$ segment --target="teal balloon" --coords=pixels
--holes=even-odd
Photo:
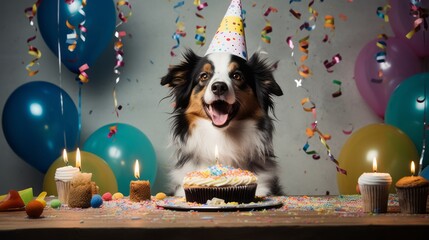
[[[423,144],[425,144],[425,149],[428,149],[429,132],[427,126],[425,129],[425,121],[429,122],[429,104],[428,100],[429,94],[429,73],[421,73],[412,76],[406,79],[397,86],[389,99],[388,105],[386,109],[385,118],[385,123],[395,126],[407,134],[411,139],[415,145],[420,155],[421,151],[422,153]],[[422,166],[425,167],[429,164],[429,152],[428,150],[424,153]],[[418,161],[420,159],[414,159]]]
[[[106,161],[113,171],[117,179],[119,192],[125,195],[129,195],[130,181],[135,180],[134,173],[134,168],[136,160],[139,160],[140,170],[140,180],[149,180],[152,186],[155,180],[158,166],[154,148],[148,137],[139,129],[131,125],[123,123],[111,123],[100,128],[90,135],[83,145],[82,150],[93,153]],[[116,133],[110,129],[116,125]]]

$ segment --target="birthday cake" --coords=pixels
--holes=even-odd
[[[404,177],[397,181],[395,185],[396,191],[398,195],[399,204],[400,206],[401,212],[406,213],[426,213],[426,209],[429,190],[429,182],[424,178],[420,176],[407,176],[409,177]]]
[[[199,171],[194,171],[187,174],[183,180],[183,185],[185,193],[186,201],[190,202],[205,203],[209,200],[216,198],[222,199],[226,202],[248,203],[254,201],[257,185],[257,179],[256,175],[249,171],[218,164]]]

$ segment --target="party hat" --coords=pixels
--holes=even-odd
[[[222,21],[220,24],[218,29],[207,50],[206,55],[213,53],[230,53],[237,56],[247,60],[247,51],[245,38],[244,25],[242,17],[242,6],[240,0],[232,0]]]

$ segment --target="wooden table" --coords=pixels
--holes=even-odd
[[[359,194],[349,196],[299,196],[277,197],[283,204],[282,208],[255,211],[211,212],[187,211],[176,211],[157,208],[155,201],[149,201],[142,203],[132,203],[127,199],[109,202],[105,202],[101,208],[73,209],[66,207],[56,209],[46,206],[41,218],[35,219],[29,219],[24,211],[0,212],[0,239],[28,239],[29,237],[41,239],[86,239],[91,238],[146,239],[256,239],[358,239],[394,239],[403,238],[414,239],[418,238],[426,240],[429,235],[429,214],[406,214],[400,213],[396,195],[390,195],[388,213],[380,214],[362,213],[361,200]]]

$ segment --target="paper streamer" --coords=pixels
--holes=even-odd
[[[263,14],[265,22],[265,25],[261,32],[261,40],[266,43],[269,44],[271,43],[271,37],[267,35],[272,32],[273,28],[272,29],[271,23],[267,18],[271,12],[275,13],[278,12],[278,9],[270,6],[267,9]]]
[[[36,75],[39,71],[38,69],[34,70],[32,69],[35,65],[39,66],[39,62],[38,61],[41,57],[41,51],[29,43],[36,39],[37,28],[34,23],[33,20],[37,13],[37,9],[41,2],[41,0],[37,0],[32,6],[24,9],[25,16],[28,18],[31,27],[33,27],[35,35],[28,38],[27,37],[28,53],[30,56],[34,57],[25,67],[30,77]]]
[[[308,140],[310,139],[317,133],[322,144],[325,148],[328,156],[332,162],[336,165],[336,168],[337,172],[342,174],[347,175],[347,171],[339,167],[339,162],[337,161],[332,153],[330,148],[326,141],[327,140],[331,139],[331,135],[329,134],[324,134],[318,129],[317,122],[316,105],[308,97],[302,99],[301,102],[302,107],[305,112],[311,112],[313,116],[314,120],[315,121],[311,124],[311,128],[306,128],[306,134],[308,138],[306,143],[303,148],[306,153],[309,146],[308,144]]]
[[[386,22],[389,22],[388,11],[390,10],[391,6],[388,4],[383,7],[378,7],[376,11],[377,16],[382,19]]]
[[[113,70],[116,75],[115,84],[113,90],[114,111],[115,111],[117,117],[119,117],[119,112],[120,108],[118,105],[116,90],[116,86],[120,81],[121,73],[119,70],[119,68],[123,67],[125,64],[123,56],[124,54],[123,47],[124,45],[122,39],[124,37],[127,35],[126,31],[118,31],[119,26],[120,26],[124,23],[128,22],[128,18],[132,16],[132,5],[126,0],[121,0],[116,3],[116,8],[118,12],[119,21],[116,26],[115,36],[116,40],[114,45],[114,49],[115,53],[116,63]]]
[[[203,46],[205,45],[206,41],[206,24],[202,26],[201,25],[197,25],[196,27],[195,34],[195,41],[196,45]],[[200,12],[207,7],[208,7],[208,3],[206,2],[201,3],[199,0],[195,0],[194,2],[194,6],[195,4],[198,11],[195,14],[197,17],[202,19],[205,20],[204,16],[203,16],[198,12]]]
[[[186,36],[185,27],[184,23],[180,21],[180,12],[177,11],[177,9],[183,6],[184,6],[185,2],[183,1],[178,1],[173,7],[174,11],[176,11],[178,15],[176,18],[175,22],[176,24],[176,29],[172,36],[172,37],[176,42],[176,44],[171,48],[170,52],[170,56],[172,57],[176,56],[174,49],[178,48],[180,45],[180,38],[184,37]]]
[[[428,9],[424,8],[421,7],[420,1],[410,0],[410,14],[417,19],[415,19],[413,25],[413,29],[408,33],[406,35],[407,38],[410,39],[413,37],[416,32],[420,31],[422,23],[426,31],[428,28],[427,17],[428,19]]]

